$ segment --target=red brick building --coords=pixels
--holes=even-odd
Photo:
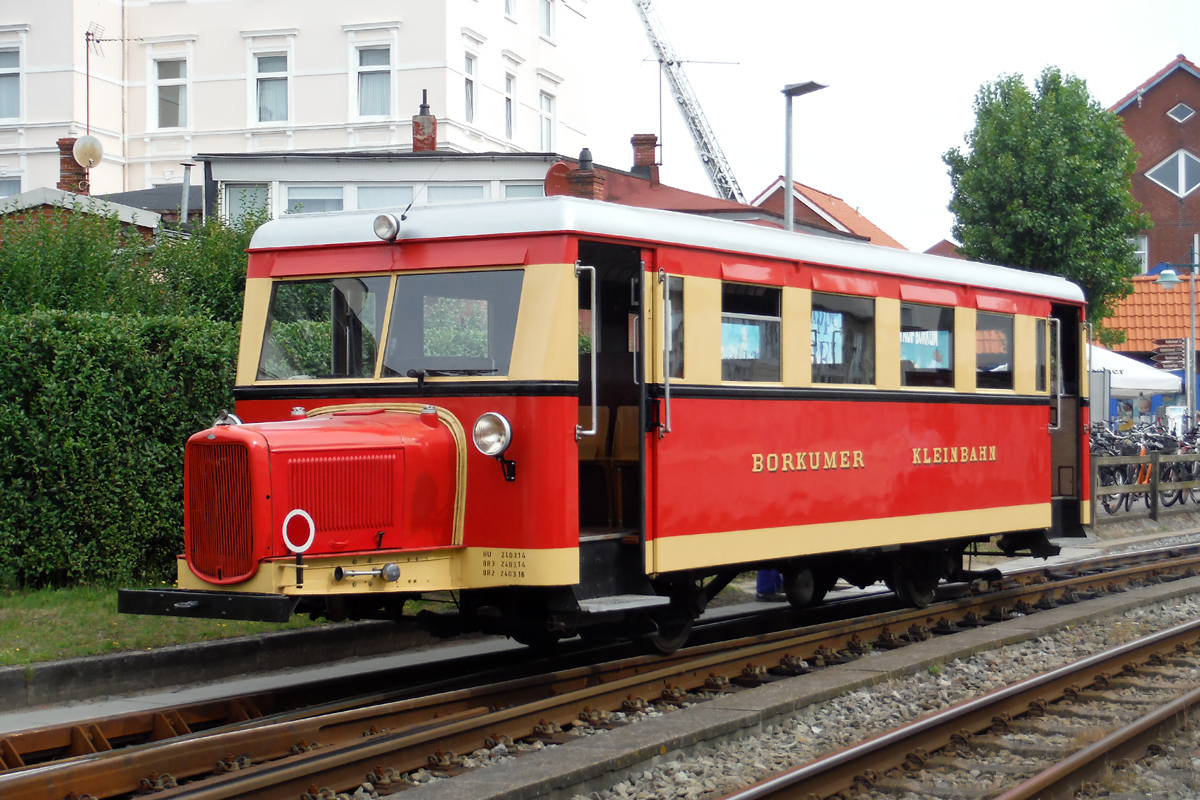
[[[1138,240],[1145,276],[1134,280],[1135,293],[1121,302],[1107,326],[1126,330],[1127,341],[1116,350],[1143,354],[1153,348],[1153,338],[1187,337],[1189,293],[1185,284],[1169,292],[1152,283],[1162,264],[1189,263],[1194,234],[1200,233],[1200,141],[1200,68],[1181,55],[1114,105],[1111,110],[1122,117],[1125,131],[1134,143],[1140,157],[1132,182],[1132,193],[1155,223],[1152,229],[1142,232]]]

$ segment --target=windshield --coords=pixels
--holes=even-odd
[[[390,277],[341,278],[329,280],[277,282],[273,288],[257,378],[263,380],[342,378],[372,378],[381,335]]]
[[[398,276],[384,359],[384,377],[416,377],[420,375],[504,375],[508,372],[514,340],[524,272],[520,270],[503,270],[411,275]]]

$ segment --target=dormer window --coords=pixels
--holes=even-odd
[[[1177,196],[1184,197],[1200,186],[1200,159],[1185,150],[1179,150],[1149,171],[1145,173],[1148,178]]]
[[[1171,118],[1180,123],[1184,122],[1195,114],[1195,110],[1183,103],[1179,103],[1170,109],[1167,113]]]

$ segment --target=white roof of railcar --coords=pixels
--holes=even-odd
[[[1056,276],[844,240],[788,232],[779,229],[676,212],[634,207],[570,197],[554,197],[413,206],[401,224],[400,241],[549,232],[592,234],[836,266],[898,276],[1008,291],[1081,303],[1086,300],[1080,287]],[[252,237],[251,250],[379,242],[373,231],[373,221],[384,209],[364,211],[290,215],[265,223]],[[401,209],[390,210],[399,218]]]

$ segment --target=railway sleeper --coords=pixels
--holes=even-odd
[[[1037,769],[1027,764],[998,763],[984,762],[949,756],[934,756],[927,761],[923,768],[928,771],[944,770],[958,774],[975,770],[982,774],[1020,778],[1026,777],[1032,774]]]
[[[992,753],[1005,753],[1026,758],[1048,761],[1056,761],[1063,757],[1071,749],[1049,744],[1043,744],[993,736],[974,737],[968,746],[974,751],[987,754]]]
[[[913,794],[925,798],[944,798],[948,800],[973,800],[977,798],[983,799],[995,797],[998,791],[991,789],[975,789],[947,783],[930,783],[916,779],[902,778],[885,778],[873,784],[872,789],[876,792],[881,792],[897,795]]]

